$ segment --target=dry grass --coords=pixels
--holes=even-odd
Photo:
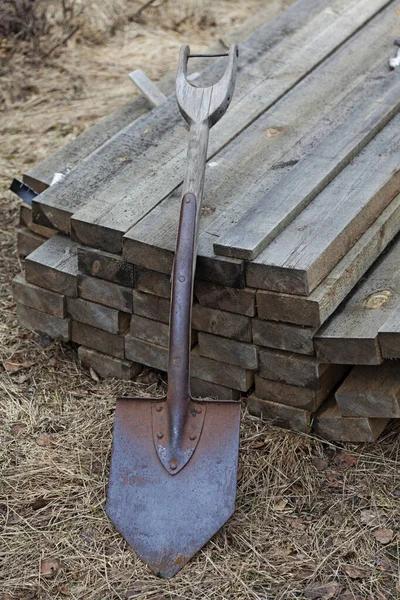
[[[12,374],[0,368],[0,600],[104,600],[134,598],[138,600],[235,599],[274,599],[323,598],[384,600],[399,598],[399,510],[400,494],[399,463],[399,425],[393,425],[377,444],[336,446],[276,429],[243,412],[237,508],[235,515],[178,576],[168,582],[160,581],[138,560],[109,523],[104,510],[115,396],[124,392],[153,395],[163,391],[162,377],[147,371],[132,384],[110,380],[94,381],[77,363],[75,348],[53,342],[18,328],[9,287],[12,276],[21,269],[14,249],[17,206],[6,190],[11,179],[124,101],[133,92],[125,73],[143,66],[155,78],[175,64],[178,46],[188,33],[182,21],[180,34],[159,26],[149,13],[147,24],[132,24],[103,46],[91,47],[71,41],[68,52],[50,64],[30,70],[21,58],[22,80],[29,89],[12,88],[11,80],[4,81],[4,127],[0,137],[2,152],[0,167],[1,200],[0,281],[0,361],[31,364]],[[211,5],[217,26],[191,30],[191,45],[198,50],[213,41],[246,10],[260,5],[259,0],[231,3],[218,0]],[[377,540],[381,528],[394,531],[385,545]]]

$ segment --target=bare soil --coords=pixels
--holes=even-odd
[[[223,36],[231,27],[267,4],[261,0],[216,0],[211,3],[176,3],[148,14],[146,22],[119,26],[112,32],[99,28],[97,34],[105,43],[90,43],[84,36],[70,39],[67,48],[42,63],[22,56],[15,58],[14,69],[0,78],[1,117],[0,196],[1,207],[0,240],[0,313],[0,600],[109,600],[129,598],[140,600],[201,599],[275,599],[322,598],[384,600],[400,598],[399,534],[399,424],[390,425],[377,444],[329,444],[312,437],[280,430],[243,412],[237,509],[232,519],[172,581],[162,581],[152,575],[111,526],[104,512],[115,398],[119,393],[162,394],[165,384],[162,374],[147,370],[133,382],[125,383],[110,379],[104,380],[79,368],[76,349],[18,328],[10,287],[11,278],[23,269],[14,246],[19,202],[7,191],[11,180],[130,98],[135,92],[126,74],[136,68],[143,68],[154,80],[175,66],[180,44],[187,41],[198,52]]]

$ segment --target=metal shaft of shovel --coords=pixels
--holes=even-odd
[[[167,397],[162,399],[122,398],[117,400],[107,506],[107,514],[130,545],[155,573],[170,578],[204,545],[232,514],[235,502],[240,418],[240,404],[234,401],[193,400],[190,395],[190,344],[191,318],[198,229],[203,192],[209,130],[225,113],[232,97],[237,65],[238,49],[235,44],[229,52],[228,65],[222,78],[213,86],[197,89],[186,80],[187,66],[190,50],[188,46],[182,46],[177,73],[176,92],[179,109],[190,126],[189,142],[172,281]]]

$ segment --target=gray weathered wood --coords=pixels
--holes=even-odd
[[[164,298],[169,298],[171,293],[171,281],[169,276],[165,274],[140,267],[136,267],[134,273],[134,286],[139,291],[163,297]]]
[[[348,370],[348,368],[342,365],[330,365],[321,376],[319,389],[312,389],[305,387],[296,386],[276,381],[265,379],[257,375],[255,378],[255,393],[257,397],[269,400],[275,402],[300,408],[313,412],[315,412],[322,403],[343,378]]]
[[[383,361],[378,342],[378,331],[387,320],[400,302],[400,239],[397,239],[384,255],[376,262],[356,289],[317,333],[315,337],[315,347],[317,355],[320,361],[347,364],[379,364]]]
[[[137,376],[142,370],[142,365],[129,361],[120,359],[84,346],[79,346],[78,351],[78,356],[81,364],[87,368],[91,368],[100,376],[105,378],[112,377],[124,380],[130,380]]]
[[[121,256],[112,254],[86,247],[80,247],[78,250],[78,268],[81,273],[91,276],[103,279],[132,288],[133,286],[133,266],[132,264],[122,260]]]
[[[247,275],[248,286],[303,295],[308,295],[318,285],[382,212],[400,190],[400,170],[399,166],[400,150],[400,115],[397,115],[364,149],[317,197],[254,261],[248,264]]]
[[[27,228],[19,228],[17,231],[17,251],[19,257],[24,258],[30,254],[35,250],[41,246],[46,240],[46,238],[35,233],[31,231]]]
[[[210,139],[208,157],[212,158],[222,148],[232,140],[280,97],[286,93],[314,67],[340,45],[362,24],[384,5],[384,0],[361,0],[344,3],[340,0],[333,0],[333,11],[326,11],[309,20],[306,26],[268,53],[263,62],[253,51],[251,67],[246,68],[243,45],[241,56],[241,78],[230,109],[224,119],[214,127],[215,133]],[[121,251],[123,234],[155,206],[182,182],[181,168],[186,152],[178,149],[183,145],[176,140],[158,153],[167,137],[163,136],[151,159],[158,162],[157,169],[153,176],[137,185],[125,175],[116,183],[115,179],[71,218],[71,230],[74,239],[94,246],[100,244],[103,249],[114,252]],[[152,112],[162,109],[168,114],[168,100]],[[165,159],[172,146],[176,153],[170,161]],[[116,196],[121,199],[116,203]]]
[[[227,387],[192,377],[191,376],[190,383],[191,393],[194,398],[208,398],[232,400],[239,400],[241,396],[240,391]]]
[[[134,314],[133,314],[131,319],[130,328],[130,333],[135,337],[148,342],[165,347],[168,347],[169,335],[169,328],[167,324],[162,322],[157,321]]]
[[[400,418],[400,363],[391,361],[377,366],[356,366],[335,393],[336,401],[341,415],[345,417],[394,418]]]
[[[121,311],[130,313],[133,311],[132,296],[132,290],[124,286],[94,277],[83,275],[79,275],[78,280],[78,291],[80,297]]]
[[[314,357],[291,352],[287,352],[263,348],[259,353],[259,373],[261,377],[272,380],[296,386],[305,387],[313,389],[320,389],[321,378],[329,366],[320,362]]]
[[[303,409],[273,402],[258,398],[252,393],[247,400],[247,407],[250,414],[271,422],[272,425],[305,433],[311,432],[311,412]]]
[[[27,282],[22,274],[18,274],[12,281],[12,290],[13,298],[15,302],[53,316],[60,318],[64,318],[66,315],[66,309],[65,296],[34,285]]]
[[[170,308],[170,303],[169,299],[141,292],[137,290],[133,290],[132,296],[133,304],[133,313],[137,315],[165,323],[169,324]]]
[[[255,290],[250,288],[240,289],[227,287],[210,282],[205,282],[199,280],[195,282],[194,294],[200,304],[207,307],[223,310],[251,317],[255,316]]]
[[[32,222],[32,207],[26,203],[22,202],[20,206],[20,210],[19,223],[22,227],[26,227],[32,231],[46,238],[50,238],[57,232],[54,230]]]
[[[110,333],[80,322],[72,321],[71,324],[71,340],[76,343],[119,358],[124,358],[124,336]]]
[[[390,420],[383,418],[375,419],[371,419],[363,417],[345,417],[341,416],[340,411],[332,395],[320,408],[313,419],[313,432],[325,439],[333,441],[352,442],[372,442],[376,440],[382,432]]]
[[[256,370],[258,366],[257,348],[254,344],[250,344],[228,339],[223,337],[209,334],[199,331],[198,336],[199,351],[200,355],[212,359],[221,361],[230,364],[240,366],[246,369]]]
[[[17,317],[18,321],[21,326],[36,332],[50,337],[54,339],[61,340],[66,342],[70,340],[70,320],[66,318],[59,318],[21,304],[17,304]]]
[[[139,90],[145,96],[152,106],[157,106],[163,103],[167,98],[167,97],[159,88],[140,68],[128,74],[130,78],[134,84]]]
[[[67,313],[70,318],[77,322],[84,323],[108,332],[115,334],[124,334],[129,328],[131,315],[98,303],[88,301],[81,298],[67,298]]]
[[[78,293],[77,278],[78,274],[77,245],[64,235],[57,234],[46,241],[25,259],[25,277],[27,281],[31,283],[71,297],[77,297]]]
[[[396,307],[396,308],[379,330],[378,335],[378,342],[383,358],[400,358],[400,305]]]
[[[398,111],[400,104],[400,79],[387,76],[367,98],[344,118],[311,152],[296,164],[286,177],[261,198],[257,199],[257,188],[254,199],[253,194],[247,194],[243,201],[250,197],[248,204],[248,212],[233,225],[214,245],[214,249],[217,254],[249,260],[256,258],[266,247],[334,178],[367,144],[388,122]]]
[[[258,345],[303,354],[314,355],[314,350],[313,337],[315,332],[315,328],[297,326],[292,324],[281,323],[270,321],[264,321],[257,319],[252,319],[252,328],[253,342]]]
[[[307,77],[289,94],[270,109],[225,148],[209,163],[206,182],[206,210],[203,214],[200,226],[199,252],[197,278],[233,286],[239,285],[234,280],[240,281],[241,264],[226,263],[214,254],[213,244],[239,216],[247,212],[247,201],[243,203],[243,197],[262,178],[266,178],[265,191],[273,187],[296,162],[313,149],[315,143],[322,139],[349,110],[361,103],[380,82],[378,77],[384,77],[387,71],[386,58],[390,42],[384,38],[393,25],[392,12],[379,15],[377,22],[370,25]],[[125,235],[123,253],[126,259],[140,265],[167,273],[171,270],[179,213],[180,194],[176,191],[157,206]],[[365,63],[363,52],[367,52],[372,62]],[[226,272],[228,268],[232,271],[229,280]],[[378,64],[377,72],[371,71]],[[314,102],[308,102],[311,95]],[[317,130],[312,132],[318,122]],[[370,74],[365,78],[366,71]]]
[[[307,297],[263,290],[257,291],[257,309],[259,318],[263,319],[280,321],[307,326],[317,327],[323,324],[350,292],[398,232],[400,228],[400,194],[389,205],[314,291]]]
[[[152,368],[167,372],[168,367],[168,347],[162,346],[149,342],[140,339],[131,334],[127,334],[124,338],[125,348],[125,357],[130,360],[134,361]]]
[[[96,246],[88,237],[95,232],[90,230],[89,224],[105,216],[104,207],[108,211],[118,199],[129,196],[128,206],[133,207],[134,202],[132,191],[145,175],[149,175],[149,165],[154,165],[154,184],[169,163],[179,167],[183,164],[186,146],[187,134],[176,106],[175,97],[170,97],[160,106],[155,108],[146,116],[129,126],[97,152],[96,156],[86,162],[85,169],[77,167],[68,175],[55,192],[45,191],[39,203],[34,203],[35,218],[47,224],[47,220],[51,219],[52,224],[63,231],[69,231],[69,217],[92,197],[91,208],[80,217],[87,220],[84,237],[89,245]],[[241,45],[241,61],[242,67],[250,63],[249,73],[242,75],[242,90],[259,87],[274,63],[274,55],[282,53],[277,50],[282,39],[287,46],[290,41],[296,43],[296,32],[306,28],[310,19],[323,12],[328,0],[301,1],[296,9],[289,9],[287,18],[278,18],[278,23],[267,24]],[[225,67],[222,60],[205,71],[204,81],[215,80]],[[374,0],[372,10],[366,12],[372,14],[384,4],[384,0]],[[141,204],[156,196],[154,188],[148,197],[140,193]],[[173,179],[171,173],[169,182],[172,186],[175,180],[182,181],[180,173],[176,172]],[[246,125],[248,117],[243,112],[244,124],[237,123],[236,131]],[[293,75],[284,82],[280,86],[292,83]],[[82,177],[85,177],[86,191],[82,190]],[[261,74],[257,74],[257,65],[261,62]],[[94,237],[100,245],[100,231]],[[330,15],[330,21],[336,22],[336,15]],[[79,239],[80,234],[73,226],[73,230]],[[338,0],[335,4],[342,5],[344,0]],[[271,59],[264,59],[267,54],[272,54]],[[115,251],[107,246],[102,249]],[[288,34],[288,23],[292,29]],[[130,221],[128,212],[126,224]],[[244,96],[242,104],[247,102]],[[361,20],[366,19],[363,13]],[[329,23],[329,15],[325,18]],[[238,99],[244,95],[242,91]],[[228,140],[231,134],[227,132]]]

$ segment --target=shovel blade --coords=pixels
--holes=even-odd
[[[202,432],[196,450],[190,460],[180,472],[174,475],[169,474],[160,461],[154,445],[152,430],[152,404],[160,401],[155,399],[118,399],[116,407],[113,446],[106,512],[116,528],[142,560],[146,562],[154,573],[165,578],[171,577],[178,572],[199,549],[217,532],[233,513],[236,493],[240,416],[240,402],[206,401],[206,413]]]

